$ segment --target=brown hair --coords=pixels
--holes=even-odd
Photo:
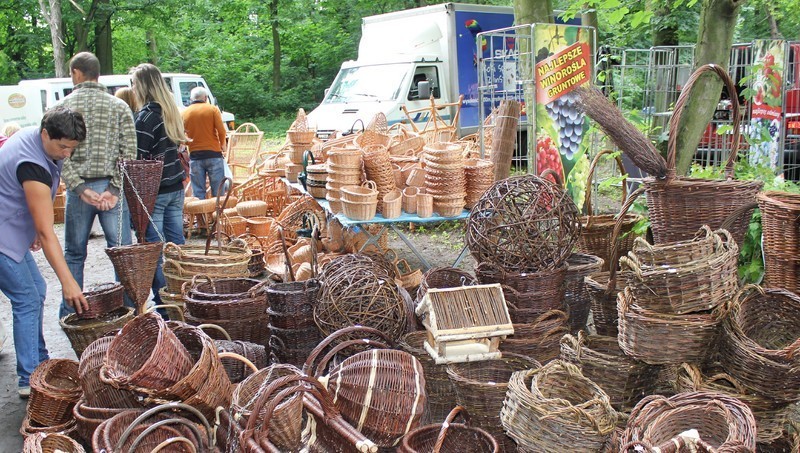
[[[143,105],[149,102],[155,102],[161,106],[164,123],[167,135],[173,142],[178,143],[187,141],[185,134],[183,121],[175,101],[165,82],[159,69],[155,66],[148,63],[144,63],[130,70],[132,78],[133,90],[140,105]]]
[[[116,97],[123,100],[130,107],[131,111],[135,113],[139,109],[135,94],[132,88],[128,87],[122,87],[115,92]]]
[[[69,64],[70,70],[74,70],[76,69],[82,72],[89,80],[94,81],[98,80],[100,73],[100,63],[97,57],[93,54],[89,52],[81,52],[72,57]]]

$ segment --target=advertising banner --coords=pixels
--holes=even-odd
[[[779,159],[780,138],[782,129],[783,97],[782,88],[784,79],[786,42],[782,40],[755,40],[753,47],[754,56],[753,75],[751,89],[752,96],[750,104],[751,112],[750,126],[747,133],[750,146],[749,159],[751,164],[767,166],[776,170],[780,164]]]

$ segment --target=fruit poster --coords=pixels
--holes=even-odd
[[[535,78],[535,93],[536,105],[534,123],[536,138],[536,170],[539,174],[548,169],[555,171],[562,179],[576,204],[581,207],[584,202],[589,162],[587,151],[589,147],[587,131],[589,127],[587,117],[579,110],[577,96],[573,91],[580,86],[590,84],[593,78],[594,32],[592,28],[569,25],[536,24],[534,28]]]
[[[751,121],[748,130],[750,148],[749,157],[751,164],[766,166],[777,170],[779,163],[779,152],[781,131],[783,127],[782,121],[783,101],[782,89],[784,77],[786,41],[781,40],[755,40],[753,46],[754,57],[753,72],[750,92],[752,96],[750,104],[751,112]]]

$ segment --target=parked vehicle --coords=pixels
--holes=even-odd
[[[37,110],[38,118],[32,118],[25,120],[37,123],[44,111],[61,101],[65,97],[72,92],[73,86],[71,78],[49,78],[47,79],[24,80],[19,83],[20,89],[24,89],[26,96],[31,96],[32,89],[39,92],[38,100],[42,111]],[[217,105],[217,101],[203,77],[199,75],[178,73],[163,73],[164,78],[175,97],[175,100],[181,111],[190,104],[189,96],[192,89],[198,86],[206,88],[209,92],[209,100],[212,104]],[[120,87],[127,87],[131,85],[130,75],[101,75],[98,81],[107,87],[109,93],[114,94]],[[223,121],[230,130],[235,129],[235,118],[233,114],[228,112],[222,112]]]

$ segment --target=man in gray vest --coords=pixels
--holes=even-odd
[[[81,114],[63,107],[56,107],[45,113],[40,125],[22,129],[7,140],[0,154],[0,224],[3,232],[0,236],[0,290],[10,299],[13,319],[13,331],[19,380],[19,395],[24,398],[30,394],[29,377],[39,363],[49,358],[43,335],[42,325],[46,286],[31,252],[41,249],[61,283],[63,297],[67,304],[80,313],[89,306],[79,285],[73,277],[65,261],[59,241],[53,229],[53,203],[59,183],[63,159],[69,157],[86,135],[86,128]]]

